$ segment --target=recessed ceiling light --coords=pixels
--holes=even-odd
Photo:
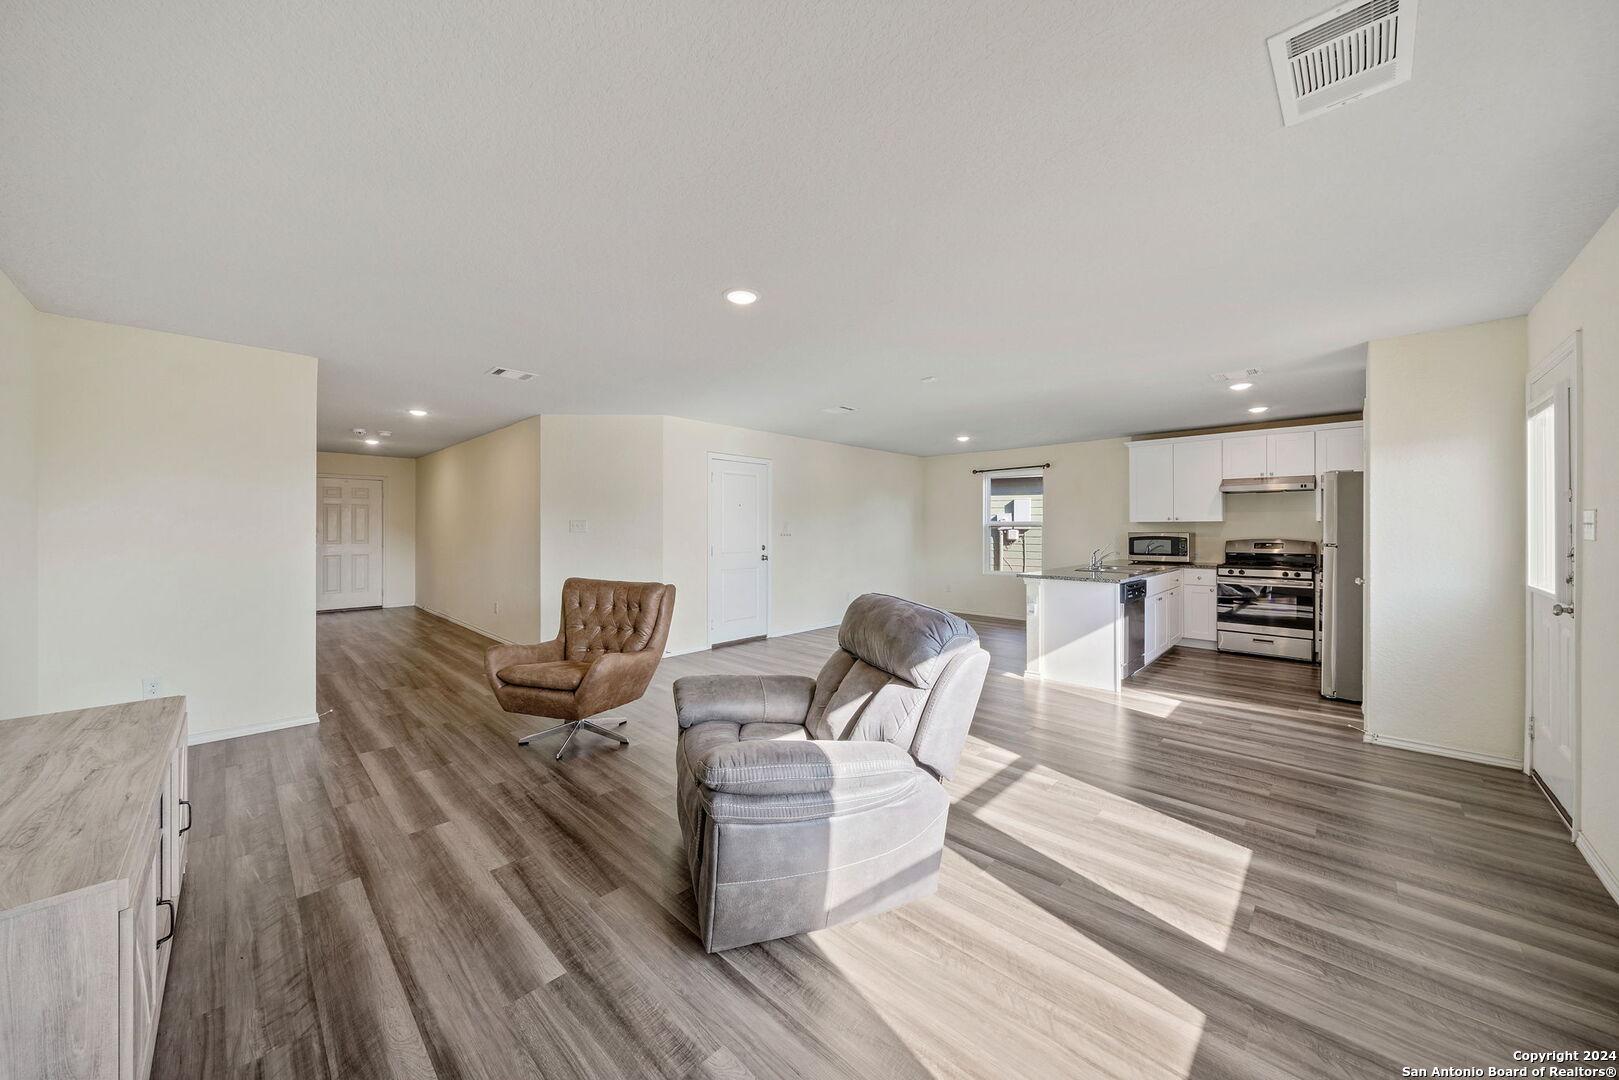
[[[855,407],[844,405],[824,407],[821,411],[831,414],[839,415],[852,413],[856,411]]]
[[[931,384],[938,381],[938,377],[930,375],[922,378],[920,381],[925,384]]]
[[[1250,382],[1240,382],[1231,384],[1228,388],[1233,391],[1243,391],[1249,389],[1254,385]]]
[[[724,295],[726,300],[737,306],[747,306],[756,302],[759,298],[757,293],[748,289],[739,288],[728,290]]]
[[[408,411],[410,416],[417,417],[426,417],[429,413],[423,409],[410,409]]]
[[[1268,411],[1268,406],[1261,405],[1248,408],[1249,413],[1258,414]]]
[[[961,442],[966,442],[970,441],[971,436],[967,435],[959,435],[955,437],[956,441]]]
[[[368,438],[364,440],[366,445],[374,446],[380,444],[380,440],[376,438]]]

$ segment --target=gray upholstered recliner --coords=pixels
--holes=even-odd
[[[959,761],[989,660],[970,625],[946,612],[882,594],[865,594],[851,603],[839,631],[839,648],[816,677],[716,675],[680,678],[673,686],[680,731],[676,754],[679,812],[704,946],[712,952],[799,933],[867,916],[936,891],[949,800],[942,786]]]

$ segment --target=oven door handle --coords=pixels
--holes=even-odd
[[[1301,581],[1283,581],[1247,578],[1222,578],[1217,581],[1217,585],[1227,585],[1235,587],[1242,587],[1268,589],[1285,589],[1301,591],[1314,591],[1316,587],[1315,582]]]

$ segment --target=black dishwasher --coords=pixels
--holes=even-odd
[[[1121,678],[1128,678],[1144,667],[1145,649],[1145,620],[1147,589],[1147,581],[1124,582],[1119,586],[1125,637],[1125,658]]]

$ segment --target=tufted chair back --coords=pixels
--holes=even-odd
[[[858,597],[848,608],[839,631],[839,647],[819,673],[806,725],[813,740],[883,740],[905,748],[920,765],[947,780],[958,764],[988,666],[989,654],[979,646],[978,635],[966,622],[953,614],[892,596],[872,593]]]
[[[570,578],[563,585],[561,637],[564,643],[564,657],[571,661],[589,661],[605,653],[637,653],[654,645],[660,656],[668,630],[668,620],[658,620],[669,586],[654,582],[633,582]]]

